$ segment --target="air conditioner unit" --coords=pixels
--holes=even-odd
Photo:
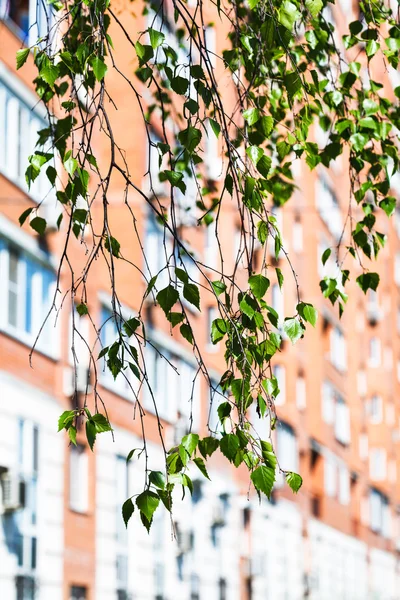
[[[25,490],[25,483],[19,476],[14,473],[8,472],[1,477],[2,499],[2,507],[4,512],[12,512],[24,508],[26,495]]]

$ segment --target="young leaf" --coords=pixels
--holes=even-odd
[[[215,319],[212,323],[211,332],[211,340],[214,345],[218,343],[225,335],[227,331],[226,323],[225,323],[224,319],[218,318],[219,319]]]
[[[151,491],[147,490],[140,494],[136,499],[136,504],[139,509],[145,516],[149,522],[151,522],[153,515],[159,504],[160,500],[159,496],[155,493]]]
[[[259,299],[264,297],[264,296],[267,291],[270,284],[269,280],[265,277],[260,274],[258,275],[254,275],[249,278],[249,285],[251,290],[255,297]]]
[[[205,477],[210,480],[205,464],[203,459],[199,457],[195,458],[194,457],[193,461]]]
[[[200,452],[205,459],[209,456],[210,456],[216,451],[219,446],[219,441],[215,438],[210,436],[205,438],[201,440],[199,440],[198,447]]]
[[[166,480],[164,474],[160,471],[151,471],[149,477],[149,482],[153,484],[156,488],[164,489],[166,484]]]
[[[221,128],[218,122],[210,118],[209,117],[209,122],[212,130],[217,138],[218,138],[220,134]]]
[[[268,497],[270,497],[273,487],[275,480],[275,469],[263,465],[256,468],[251,474],[251,479],[257,491],[261,491]]]
[[[323,265],[325,265],[331,254],[331,250],[332,249],[328,248],[323,252],[321,259]]]
[[[71,425],[72,426],[68,427],[68,435],[71,442],[72,443],[76,446],[77,444],[76,439],[77,435],[77,431],[76,427]]]
[[[32,206],[31,208],[26,209],[19,217],[19,222],[21,227],[25,222],[28,217],[29,217],[33,210]]]
[[[183,290],[183,295],[186,300],[190,303],[193,304],[200,312],[200,296],[199,289],[197,285],[192,283],[188,283],[184,285]]]
[[[306,304],[304,307],[303,311],[304,319],[308,322],[314,327],[315,327],[318,315],[317,310],[310,304]]]
[[[40,217],[34,217],[30,222],[30,226],[41,236],[43,236],[45,232],[47,223],[46,224],[46,220]]]
[[[64,411],[60,417],[59,416],[58,425],[58,432],[65,428],[68,428],[71,424],[75,417],[75,413],[74,409],[69,411]]]
[[[211,282],[212,284],[213,289],[216,295],[218,296],[227,290],[225,283],[221,281],[214,281],[216,282]]]
[[[298,474],[294,472],[288,472],[285,474],[286,480],[287,482],[290,487],[294,493],[297,493],[301,487],[303,482],[302,477]]]
[[[161,32],[151,28],[149,28],[148,31],[151,45],[154,50],[161,46],[165,39],[165,35]]]
[[[129,497],[129,499],[125,501],[122,507],[122,514],[125,525],[127,527],[129,521],[134,511],[135,507],[131,499]]]
[[[260,116],[259,110],[256,108],[252,108],[248,109],[243,112],[243,116],[246,121],[248,124],[250,126],[254,124],[259,120]]]
[[[240,445],[238,437],[234,434],[227,434],[221,438],[220,443],[220,449],[222,453],[231,462],[233,461],[238,450]]]
[[[29,48],[25,48],[17,51],[16,56],[16,60],[17,70],[21,68],[25,63],[29,55],[30,50]]]
[[[169,285],[158,293],[156,297],[157,301],[163,310],[166,315],[168,314],[174,305],[179,299],[179,293],[175,288]]]
[[[293,344],[294,344],[302,337],[303,333],[303,329],[298,319],[294,318],[284,319],[283,325],[283,329]]]
[[[88,443],[92,451],[93,451],[94,444],[96,439],[96,435],[97,435],[95,423],[93,422],[91,418],[89,418],[86,422],[86,435]]]
[[[190,433],[182,438],[181,444],[188,454],[191,457],[197,446],[199,439],[199,435]]]
[[[101,81],[104,77],[107,71],[107,66],[102,58],[98,57],[96,57],[91,61],[92,69],[93,67],[93,72],[97,81]]]

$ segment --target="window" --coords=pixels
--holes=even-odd
[[[368,458],[369,450],[368,435],[366,434],[360,434],[359,441],[359,453],[361,460],[365,460]]]
[[[37,133],[46,126],[44,121],[24,101],[19,98],[10,87],[0,80],[0,137],[2,141],[0,152],[0,171],[36,200],[42,200],[51,187],[44,172],[39,175],[29,190],[25,179],[25,172],[28,165],[28,156],[34,152],[38,137]],[[32,106],[35,101],[32,96]]]
[[[296,435],[292,427],[282,422],[280,422],[277,427],[277,456],[280,467],[284,470],[298,472],[298,455]]]
[[[360,397],[365,397],[367,393],[367,379],[365,370],[361,370],[357,372],[357,390]]]
[[[325,449],[324,458],[324,482],[325,492],[327,496],[338,500],[341,504],[346,505],[350,503],[350,479],[349,472],[344,462],[331,452]]]
[[[297,377],[296,382],[296,405],[299,410],[304,410],[306,407],[306,382],[304,376],[303,377],[302,375]]]
[[[36,600],[36,583],[34,578],[30,576],[24,576],[18,575],[16,578],[16,592],[17,590],[16,600]]]
[[[394,426],[395,422],[395,407],[393,403],[388,403],[386,406],[386,423],[390,426]]]
[[[370,527],[374,532],[383,534],[385,537],[389,537],[390,533],[390,512],[389,503],[387,497],[377,490],[373,488],[370,491],[370,501],[369,505],[370,511]]]
[[[282,321],[284,317],[284,299],[283,292],[280,288],[278,284],[273,284],[271,291],[271,297],[272,307],[277,313],[280,321]]]
[[[168,285],[169,277],[168,268],[166,268],[167,262],[172,251],[172,245],[169,236],[165,233],[163,228],[159,225],[153,215],[150,215],[146,221],[145,239],[144,246],[144,252],[146,260],[144,269],[145,273],[150,273],[151,278],[158,275],[157,280],[155,285],[157,289],[162,289]]]
[[[51,305],[55,289],[55,274],[21,249],[11,244],[4,238],[0,238],[0,276],[3,284],[0,289],[0,328],[20,339],[25,343],[32,345],[47,315]],[[47,353],[54,352],[55,336],[55,330],[51,319],[48,320],[38,340],[38,349]]]
[[[292,243],[293,251],[296,252],[301,252],[303,249],[303,229],[301,221],[296,219],[293,224],[292,235]]]
[[[190,415],[192,414],[195,428],[199,427],[199,411],[200,407],[199,380],[196,367],[184,359],[176,355],[160,345],[147,343],[145,350],[147,374],[149,382],[157,407],[159,415],[166,420],[175,421],[178,413],[188,424]],[[154,412],[154,402],[151,394],[146,383],[145,390],[145,405],[148,410]],[[171,363],[176,369],[172,368],[167,361]]]
[[[205,237],[204,260],[207,268],[216,269],[219,262],[219,248],[218,241],[216,233],[216,222],[214,221],[206,226],[204,233]]]
[[[151,142],[148,147],[148,190],[153,191],[156,196],[165,196],[169,195],[168,188],[166,182],[160,181],[159,176],[160,171],[167,169],[167,154],[162,154],[158,145],[162,143],[162,141],[158,136],[153,133],[150,134]]]
[[[375,448],[370,450],[370,477],[375,481],[383,481],[386,479],[387,469],[387,463],[386,450],[382,448]]]
[[[198,575],[193,573],[192,572],[190,579],[190,586],[191,590],[190,595],[190,600],[200,600],[200,579]]]
[[[349,408],[342,398],[336,396],[335,425],[335,436],[338,441],[343,444],[349,444],[350,440],[350,417]]]
[[[107,354],[103,360],[100,376],[102,385],[115,393],[128,398],[134,401],[139,385],[139,381],[130,369],[126,369],[119,372],[115,380],[107,364]],[[104,306],[101,309],[101,321],[100,340],[103,348],[112,346],[119,338],[119,328],[117,325],[116,318],[112,310]],[[135,340],[131,339],[130,345],[135,346]],[[124,357],[129,358],[130,362],[135,362],[133,357]]]
[[[333,191],[324,178],[318,178],[316,184],[316,204],[322,219],[335,239],[339,238],[343,229],[343,225],[341,213],[338,201]]]
[[[17,30],[21,38],[25,41],[28,37],[29,44],[34,44],[39,37],[43,37],[47,31],[47,20],[51,15],[51,8],[45,3],[36,3],[36,0],[11,0],[4,2],[0,2],[0,19],[9,19],[17,26]]]
[[[70,494],[69,498],[70,502],[70,508],[75,511],[83,513],[88,510],[88,458],[86,450],[83,445],[70,445],[70,475],[69,479],[70,483]]]
[[[78,586],[72,586],[70,590],[70,600],[87,600],[87,589],[86,587]]]
[[[382,398],[377,395],[373,395],[369,403],[369,407],[368,404],[370,421],[373,424],[378,424],[382,422],[383,416],[383,405]]]
[[[165,578],[164,565],[163,563],[156,563],[154,566],[154,578],[155,596],[156,600],[164,600],[164,582]]]
[[[116,468],[115,472],[116,478],[116,504],[115,509],[117,553],[116,559],[117,583],[117,596],[127,592],[128,586],[128,533],[121,517],[122,506],[129,496],[129,488],[128,465],[124,456],[116,456]]]
[[[325,381],[322,385],[322,417],[325,423],[332,425],[335,420],[335,395],[333,387],[330,383]]]
[[[206,150],[205,155],[205,161],[209,178],[212,180],[218,180],[221,176],[223,167],[222,162],[219,151],[219,146],[218,139],[211,127],[209,119],[207,121],[206,131],[205,146]]]
[[[340,371],[345,371],[347,367],[347,355],[346,342],[344,337],[341,331],[338,327],[333,327],[331,331],[330,338],[330,355],[332,364]]]
[[[380,366],[381,362],[381,343],[379,338],[374,337],[369,340],[369,358],[368,363],[370,368],[376,368]]]
[[[214,352],[218,351],[219,346],[219,342],[215,344],[212,343],[211,338],[211,334],[212,324],[214,320],[220,317],[217,307],[207,307],[207,329],[206,333],[207,339],[207,352]]]
[[[275,365],[273,368],[273,374],[278,382],[279,393],[275,400],[275,405],[283,405],[286,401],[286,368],[282,365]]]
[[[225,401],[226,399],[219,386],[219,382],[211,379],[211,385],[209,393],[210,395],[210,400],[208,416],[208,427],[211,433],[218,436],[220,434],[222,427],[221,427],[218,415],[218,407],[220,403]]]
[[[227,584],[226,579],[222,578],[220,578],[218,582],[218,591],[219,589],[218,596],[218,600],[228,600],[227,589]]]

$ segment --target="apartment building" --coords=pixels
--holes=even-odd
[[[319,307],[318,327],[292,348],[287,339],[273,366],[280,388],[275,446],[282,468],[301,472],[305,483],[296,498],[280,480],[270,502],[248,494],[248,472],[231,469],[224,458],[215,454],[209,468],[211,482],[194,477],[194,493],[175,503],[172,520],[177,539],[172,539],[172,524],[168,514],[157,510],[150,537],[135,517],[125,531],[120,512],[123,501],[141,488],[144,464],[139,460],[126,464],[125,456],[141,443],[140,423],[133,419],[133,397],[125,379],[113,380],[100,365],[99,388],[114,428],[114,436],[100,436],[92,453],[87,449],[82,432],[78,432],[78,447],[69,446],[63,434],[56,434],[58,416],[72,405],[75,360],[71,352],[71,318],[83,337],[94,346],[97,335],[86,316],[80,318],[70,304],[56,322],[50,317],[40,337],[30,366],[29,352],[51,303],[64,236],[53,229],[41,240],[26,226],[19,228],[18,215],[46,196],[41,210],[51,225],[55,223],[55,202],[43,179],[29,192],[24,179],[25,163],[45,116],[33,92],[34,70],[30,60],[22,71],[15,72],[15,54],[27,36],[36,39],[42,16],[36,16],[35,2],[0,4],[3,18],[0,22],[0,493],[0,600],[282,600],[399,600],[400,490],[398,474],[400,411],[397,399],[400,389],[400,213],[392,222],[382,221],[382,229],[390,239],[376,267],[382,280],[377,293],[365,297],[354,284],[342,320],[320,293],[319,280],[336,269],[333,258],[323,267],[319,257],[326,247],[335,247],[343,225],[349,193],[345,161],[338,159],[330,172],[310,172],[303,164],[294,164],[302,189],[284,209],[274,209],[282,228],[285,247],[291,254],[304,299]],[[146,309],[152,344],[178,367],[178,376],[149,345],[145,351],[148,369],[168,445],[183,434],[192,404],[195,430],[215,429],[217,397],[204,379],[196,376],[197,366],[190,346],[170,333],[159,311],[149,303]],[[124,91],[116,74],[109,74],[119,111],[113,126],[138,185],[146,186],[147,165],[146,140],[139,118],[123,103]],[[97,260],[87,281],[89,310],[105,346],[116,338],[106,266]],[[135,194],[130,199],[151,274],[162,266],[163,234],[147,209]],[[111,226],[117,233],[125,254],[147,272],[139,245],[128,230],[123,182],[115,182],[109,194]],[[209,328],[217,309],[211,300],[192,322],[215,388],[225,367],[220,349],[209,343]],[[117,273],[120,298],[127,316],[135,314],[145,286],[137,271],[120,264]],[[200,231],[188,219],[182,225],[192,248],[210,267],[218,265],[219,259],[214,230]],[[279,262],[287,278],[284,293],[272,282],[269,301],[281,317],[294,313],[296,289],[282,257]],[[152,400],[143,392],[146,411],[147,447],[151,469],[163,464]],[[234,262],[240,240],[235,211],[226,207],[221,235],[225,253]],[[86,390],[90,365],[86,346],[75,339],[78,389]],[[209,178],[219,181],[221,166],[217,147],[209,143],[206,160]],[[342,26],[354,10],[348,0],[342,0],[330,15]],[[195,203],[195,190],[189,184],[187,196],[181,198],[183,216]],[[78,242],[71,249],[71,259],[79,270],[82,253]],[[127,16],[127,27],[145,30],[146,24]],[[209,28],[209,45],[224,43]],[[62,273],[61,285],[68,289],[68,273]],[[397,85],[396,73],[390,73],[388,84]],[[134,137],[126,127],[128,119],[135,127]],[[323,134],[316,130],[316,141],[323,145]],[[260,435],[267,424],[260,421],[256,425]],[[166,193],[161,183],[156,193]],[[120,56],[128,64],[132,57]]]

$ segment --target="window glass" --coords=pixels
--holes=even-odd
[[[80,512],[86,512],[88,508],[88,458],[86,450],[83,445],[70,445],[70,508],[75,511]]]

